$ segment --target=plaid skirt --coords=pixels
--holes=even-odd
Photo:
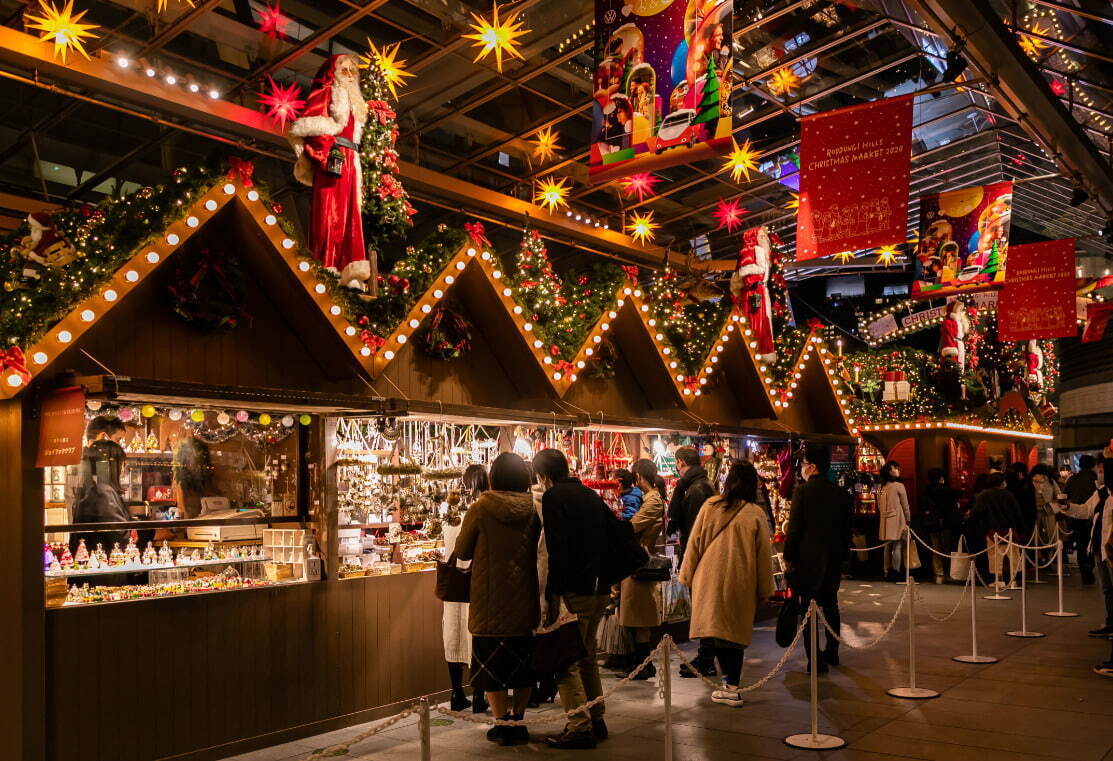
[[[531,635],[508,637],[495,637],[472,635],[471,687],[476,690],[496,692],[510,689],[531,687],[536,679],[531,666],[533,648],[533,639]]]

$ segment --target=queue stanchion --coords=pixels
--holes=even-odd
[[[911,551],[912,534],[909,530],[907,537],[905,557],[906,577],[906,593],[908,597],[909,623],[909,682],[908,686],[890,688],[887,692],[890,696],[901,698],[922,700],[939,697],[940,693],[934,690],[916,686],[915,651],[915,595],[914,584],[908,562]]]
[[[670,649],[672,645],[672,637],[666,633],[660,645],[662,652],[661,687],[663,692],[664,714],[664,738],[665,744],[664,761],[673,761],[672,722],[671,668]]]
[[[431,734],[430,705],[427,697],[423,697],[419,699],[418,709],[419,719],[418,724],[420,743],[420,757],[421,761],[431,761]]]
[[[1034,578],[1028,582],[1031,584],[1045,584],[1049,583],[1048,581],[1040,578],[1039,572],[1041,567],[1040,558],[1040,550],[1036,549],[1034,552],[1034,559],[1033,563],[1034,569]]]
[[[970,558],[967,583],[970,589],[971,626],[972,654],[955,656],[953,660],[958,662],[976,664],[985,664],[997,662],[999,658],[978,654],[978,648],[976,610],[976,592],[975,567],[973,558]]]
[[[1063,542],[1061,538],[1057,541],[1057,555],[1056,559],[1057,573],[1058,599],[1058,607],[1057,611],[1044,612],[1044,616],[1059,617],[1079,617],[1078,613],[1064,611],[1063,606],[1064,601],[1063,582]]]
[[[1006,587],[1000,580],[1000,575],[1001,569],[1004,563],[1004,558],[1001,557],[999,548],[1000,544],[998,535],[994,534],[993,541],[993,556],[996,560],[994,572],[993,594],[984,596],[983,599],[992,600],[1010,600],[1012,596],[1003,595],[1002,592]]]
[[[1031,632],[1027,630],[1026,605],[1026,562],[1021,562],[1021,584],[1020,588],[1021,596],[1021,630],[1006,632],[1007,636],[1021,638],[1039,638],[1047,635],[1037,632]]]
[[[847,743],[841,737],[819,733],[818,728],[818,663],[821,657],[818,650],[818,624],[819,612],[814,598],[810,603],[808,611],[809,616],[810,666],[810,732],[784,737],[784,743],[791,747],[812,750],[830,750],[844,747]]]

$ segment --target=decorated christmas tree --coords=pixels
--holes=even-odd
[[[692,123],[702,123],[718,121],[720,114],[720,82],[717,70],[715,54],[708,57],[707,70],[704,79],[703,97],[697,107],[697,114]]]
[[[395,148],[398,131],[396,113],[387,100],[389,92],[388,82],[377,62],[373,56],[361,78],[363,95],[367,102],[368,116],[364,125],[360,146],[364,196],[362,213],[375,222],[364,227],[365,243],[372,248],[380,248],[390,241],[401,238],[412,224],[411,218],[415,212],[398,175],[398,154]]]
[[[562,292],[562,282],[553,269],[543,240],[536,230],[528,230],[523,237],[516,258],[517,276],[516,283],[526,318],[542,336],[548,336],[562,329],[561,323],[567,316],[561,308],[568,303]]]

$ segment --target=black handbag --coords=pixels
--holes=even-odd
[[[436,574],[435,596],[444,602],[465,603],[470,602],[470,591],[471,569],[461,569],[456,564],[456,557],[454,553],[445,561],[437,561]]]
[[[570,621],[551,631],[534,636],[531,663],[532,670],[539,674],[559,674],[588,655],[578,621]]]
[[[671,577],[673,564],[671,559],[662,555],[652,555],[646,564],[633,573],[632,577],[634,581],[645,582],[657,582],[668,581]]]
[[[791,645],[799,629],[802,611],[798,597],[794,595],[785,601],[778,614],[775,630],[775,640],[778,645],[786,648]]]

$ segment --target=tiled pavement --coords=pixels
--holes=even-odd
[[[942,692],[941,698],[925,701],[900,700],[886,695],[887,688],[907,684],[907,628],[904,613],[888,637],[869,650],[842,649],[842,665],[820,680],[820,729],[846,739],[846,749],[820,753],[785,747],[783,737],[807,730],[809,686],[802,653],[793,655],[784,671],[762,689],[749,694],[744,707],[732,708],[711,703],[699,680],[673,679],[673,737],[675,761],[727,761],[812,758],[854,761],[909,759],[999,761],[1113,761],[1113,680],[1096,675],[1090,669],[1108,656],[1109,642],[1086,637],[1086,631],[1101,624],[1101,596],[1096,587],[1080,588],[1077,575],[1067,581],[1066,608],[1084,614],[1078,618],[1049,618],[1039,613],[1056,608],[1055,584],[1030,587],[1028,628],[1048,634],[1040,639],[1010,639],[1003,632],[1019,628],[1019,592],[1009,601],[978,600],[979,652],[1001,658],[999,664],[970,665],[953,662],[951,656],[970,652],[969,611],[966,601],[947,622],[934,622],[925,613],[943,616],[954,608],[962,587],[921,585],[917,635],[917,684]],[[452,760],[575,758],[604,761],[664,759],[663,707],[651,681],[624,686],[606,705],[611,738],[594,751],[558,752],[545,748],[542,736],[560,726],[551,722],[534,728],[530,745],[502,749],[484,740],[485,728],[460,721],[434,720],[431,758]],[[850,640],[872,640],[890,618],[904,587],[878,582],[845,581],[842,592],[844,633]],[[370,761],[415,761],[421,757],[413,718],[352,747],[342,758]],[[295,761],[320,748],[344,741],[367,728],[365,724],[237,756],[227,761]],[[751,683],[764,674],[782,655],[768,626],[760,627],[747,654],[742,683]]]

